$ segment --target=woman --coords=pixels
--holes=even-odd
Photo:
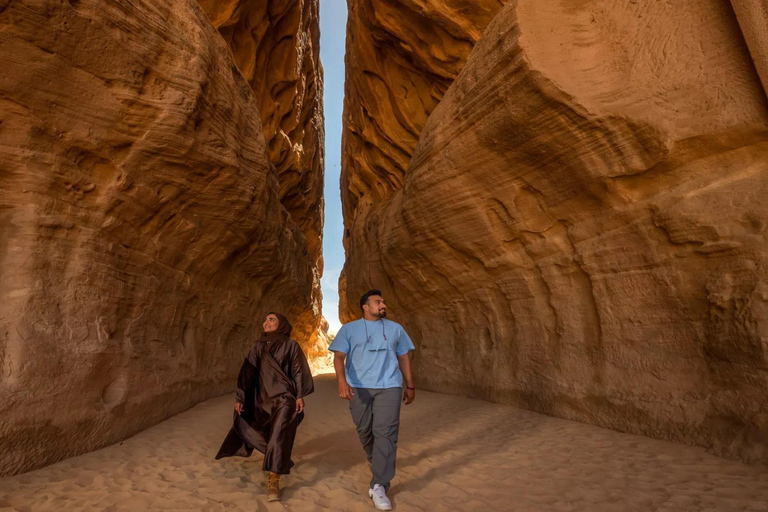
[[[304,397],[314,391],[313,381],[306,358],[298,343],[290,338],[292,327],[287,318],[281,314],[270,312],[263,325],[264,333],[251,349],[243,363],[238,378],[234,424],[219,450],[216,459],[233,455],[249,457],[254,448],[264,454],[263,470],[267,472],[267,487],[268,501],[280,501],[279,480],[281,474],[288,474],[292,466],[291,453],[297,428],[304,416]]]

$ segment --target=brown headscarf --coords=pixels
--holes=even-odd
[[[278,319],[279,322],[277,330],[270,333],[264,332],[259,340],[265,342],[284,341],[289,340],[292,332],[292,326],[286,317],[280,313],[270,312],[266,315],[275,315]]]

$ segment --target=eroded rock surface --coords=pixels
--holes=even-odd
[[[346,321],[357,315],[357,297],[371,285],[381,287],[389,300],[392,317],[405,325],[418,345],[415,368],[418,386],[505,402],[554,415],[626,431],[705,446],[718,454],[768,463],[768,202],[768,104],[737,20],[728,2],[546,2],[522,0],[508,3],[480,38],[463,70],[427,121],[401,188],[354,219],[342,292],[346,295],[341,314]],[[403,180],[395,166],[392,175]]]
[[[323,270],[322,247],[324,168],[324,125],[322,105],[322,73],[319,48],[319,0],[198,0],[211,21],[227,42],[237,65],[255,92],[270,160],[278,172],[281,201],[305,236],[309,253],[315,262],[313,327],[308,346],[314,354],[327,346],[317,337],[320,330],[321,301],[320,280]]]
[[[756,69],[761,78],[764,90],[768,93],[768,3],[763,0],[730,0],[733,8]]]
[[[372,205],[388,197],[402,186],[405,173],[421,132],[428,118],[458,74],[483,30],[506,0],[349,0],[346,54],[346,72],[341,185],[346,234],[345,245],[354,220]]]
[[[122,439],[201,400],[231,389],[241,361],[268,307],[283,310],[299,325],[315,326],[313,287],[315,264],[301,230],[281,204],[281,188],[262,134],[258,97],[237,68],[225,43],[195,1],[117,0],[42,1],[14,0],[0,3],[0,215],[0,474],[19,472]]]

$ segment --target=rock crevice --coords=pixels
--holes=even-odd
[[[270,161],[276,169],[280,186],[280,200],[304,234],[315,269],[313,280],[313,312],[295,320],[312,355],[323,351],[322,341],[316,341],[321,321],[321,300],[320,280],[323,270],[322,247],[324,167],[324,124],[322,104],[322,72],[319,49],[319,5],[317,0],[270,0],[265,2],[249,0],[198,0],[208,16],[227,43],[239,69],[254,90]]]
[[[484,28],[503,5],[503,0],[430,0],[426,2],[414,2],[410,0],[350,0],[347,33],[346,74],[343,126],[341,191],[347,233],[358,216],[402,187],[404,176],[419,137],[427,119],[459,72]]]

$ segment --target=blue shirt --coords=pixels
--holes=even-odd
[[[410,338],[400,324],[386,319],[375,321],[360,319],[342,326],[328,350],[346,354],[346,379],[349,385],[354,388],[384,389],[389,388],[402,387],[403,380],[397,357],[407,353],[415,348]]]

